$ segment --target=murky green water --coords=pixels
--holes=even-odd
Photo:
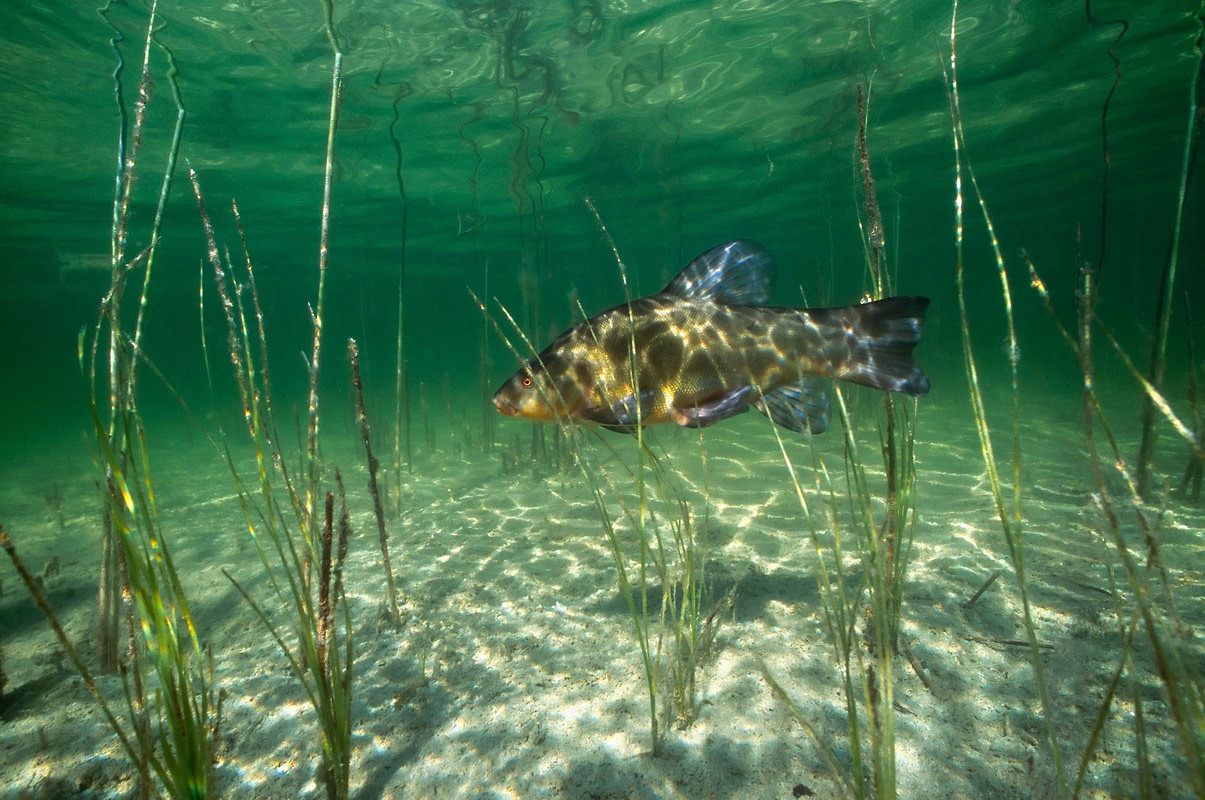
[[[540,344],[577,318],[573,296],[591,313],[624,298],[613,255],[584,201],[591,197],[635,283],[635,295],[655,292],[696,253],[733,238],[762,241],[778,262],[777,304],[856,302],[869,288],[859,223],[866,216],[855,148],[858,87],[868,96],[867,142],[886,230],[886,257],[899,292],[933,298],[918,359],[933,379],[931,398],[921,403],[919,505],[944,521],[931,534],[953,544],[973,534],[1000,555],[970,427],[955,290],[955,166],[947,89],[951,4],[929,0],[710,2],[335,2],[334,27],[346,59],[334,163],[323,382],[329,453],[356,464],[343,343],[359,340],[382,460],[391,464],[399,281],[402,289],[414,473],[405,483],[424,510],[402,535],[436,565],[443,534],[497,533],[496,504],[520,494],[517,514],[501,513],[524,531],[561,530],[560,501],[531,482],[544,481],[509,468],[529,440],[527,422],[495,420],[488,396],[515,365],[466,291],[499,299]],[[1177,204],[1202,8],[1192,1],[1092,3],[1093,26],[1080,2],[964,2],[959,9],[958,73],[967,149],[1009,270],[1019,338],[1026,490],[1054,529],[1074,518],[1085,537],[1093,530],[1092,482],[1079,433],[1078,367],[1029,283],[1023,252],[1039,266],[1065,324],[1072,324],[1081,262],[1098,270],[1100,319],[1145,370]],[[132,126],[148,7],[31,1],[0,7],[0,352],[2,523],[42,557],[68,551],[71,606],[86,615],[99,530],[86,399],[76,354],[78,332],[94,324],[108,280],[118,142]],[[196,168],[220,242],[242,262],[228,202],[237,199],[265,305],[277,402],[283,417],[304,416],[305,362],[318,274],[319,225],[332,61],[320,2],[164,2],[150,60],[153,83],[138,155],[128,252],[146,247],[177,110],[168,66],[172,58],[186,119],[150,288],[144,350],[198,420],[236,430],[239,408],[225,353],[225,330],[186,169]],[[173,486],[184,541],[212,500],[231,495],[218,460],[161,381],[144,374],[142,410]],[[1008,452],[1008,348],[999,279],[980,213],[967,185],[965,264],[972,336],[1001,453]],[[1165,387],[1173,408],[1189,421],[1189,333],[1201,357],[1205,254],[1202,170],[1194,167],[1187,184]],[[1174,542],[1190,620],[1200,621],[1199,513],[1169,494],[1185,465],[1186,445],[1164,424],[1155,462],[1159,503],[1187,533]],[[751,540],[729,544],[728,559],[773,572],[775,555],[756,545],[759,498],[747,482],[729,496],[713,477],[706,493]],[[1130,459],[1134,457],[1140,390],[1106,345],[1098,352],[1099,379]],[[763,484],[783,480],[773,438],[745,419],[715,429],[717,453],[736,446],[733,464],[761,463]],[[40,635],[15,576],[4,563],[1,634]],[[670,781],[691,796],[785,796],[765,776],[719,783],[721,794]],[[993,772],[956,790],[1018,792],[1035,784]],[[491,584],[483,577],[489,607],[525,602],[520,583]],[[1133,781],[1123,759],[1099,791],[1128,793]],[[572,608],[580,581],[533,593]],[[7,745],[3,771],[13,775],[35,757]],[[606,551],[596,550],[597,590],[611,588]],[[2,713],[6,721],[46,712],[26,701]],[[440,578],[428,575],[429,613],[439,616]],[[1182,779],[1165,778],[1164,794],[1185,797]],[[9,691],[32,678],[9,665]],[[517,678],[537,704],[539,678]],[[364,790],[394,797],[384,777]],[[1183,771],[1170,745],[1167,775]],[[760,480],[733,466],[733,483]],[[739,453],[759,436],[758,459]],[[625,619],[605,611],[621,637]],[[459,505],[477,489],[490,499]]]

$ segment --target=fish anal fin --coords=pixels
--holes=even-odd
[[[821,380],[806,379],[797,384],[782,387],[766,393],[756,404],[757,409],[765,414],[775,423],[790,430],[798,432],[808,431],[814,434],[825,433],[829,424],[829,403],[825,390],[825,382]]]

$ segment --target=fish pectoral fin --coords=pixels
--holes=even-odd
[[[654,393],[650,390],[642,390],[638,404],[635,394],[627,395],[608,406],[584,406],[576,412],[583,418],[597,423],[610,430],[625,432],[633,432],[639,421],[645,420],[652,412],[654,404]]]
[[[798,432],[810,431],[813,435],[826,432],[829,422],[829,402],[825,390],[825,380],[806,379],[797,384],[781,387],[767,393],[756,404],[757,409],[765,414],[775,423],[790,430]]]
[[[672,414],[674,420],[680,427],[701,428],[744,412],[748,408],[746,402],[752,387],[746,385],[693,404],[675,407]]]

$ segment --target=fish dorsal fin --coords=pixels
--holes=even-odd
[[[759,243],[746,240],[737,240],[712,248],[691,261],[663,291],[664,294],[691,299],[706,299],[721,303],[737,305],[762,305],[768,303],[774,280],[774,265],[768,253]]]

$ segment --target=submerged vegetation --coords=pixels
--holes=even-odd
[[[814,794],[798,775],[815,774],[836,797],[897,798],[937,774],[947,741],[921,742],[955,704],[1023,699],[999,714],[1015,755],[995,756],[1016,774],[1001,792],[1040,787],[1052,797],[1205,795],[1205,699],[1200,678],[1200,565],[1173,563],[1168,540],[1181,504],[1198,503],[1204,462],[1196,288],[1176,284],[1188,226],[1199,135],[1204,14],[1200,11],[1174,209],[1150,336],[1137,345],[1112,327],[1099,267],[1076,240],[1075,263],[1050,266],[1024,253],[1025,276],[999,235],[971,158],[982,146],[960,93],[959,0],[952,0],[941,59],[948,105],[943,131],[950,162],[953,240],[940,280],[955,284],[943,313],[962,363],[941,390],[944,415],[963,380],[970,416],[937,428],[922,401],[897,393],[830,387],[835,423],[825,438],[758,419],[754,460],[725,429],[647,432],[643,400],[608,432],[561,417],[542,423],[501,423],[488,401],[497,338],[520,365],[533,360],[560,316],[556,292],[582,274],[556,261],[548,185],[562,178],[547,142],[583,121],[559,64],[531,42],[543,31],[535,7],[458,5],[452,15],[489,46],[507,137],[486,129],[488,102],[442,86],[438,101],[457,114],[471,197],[453,216],[483,327],[418,306],[409,294],[430,278],[409,239],[440,201],[420,202],[402,179],[412,85],[386,56],[370,87],[389,89],[388,142],[400,204],[400,260],[385,282],[389,325],[376,328],[373,279],[338,269],[338,188],[362,177],[336,158],[346,81],[373,69],[355,60],[373,41],[350,15],[345,39],[330,1],[321,4],[320,66],[329,70],[313,303],[306,310],[303,392],[275,397],[268,335],[274,298],[262,293],[251,254],[261,233],[231,200],[228,215],[208,210],[218,166],[189,150],[188,236],[204,236],[197,312],[200,355],[214,408],[237,404],[236,434],[219,409],[203,420],[152,356],[151,274],[162,245],[186,117],[175,62],[155,0],[144,22],[136,100],[127,111],[120,27],[109,16],[131,10],[114,0],[99,9],[111,31],[120,126],[107,281],[96,318],[78,337],[100,514],[83,521],[66,491],[39,492],[45,526],[62,541],[84,526],[101,541],[94,641],[83,645],[48,582],[72,560],[55,555],[39,576],[23,560],[25,530],[4,519],[0,545],[133,769],[115,782],[125,794],[196,799],[237,793],[264,777],[230,767],[267,719],[287,693],[317,725],[312,745],[289,717],[289,755],[263,770],[289,771],[293,753],[310,751],[317,769],[303,791],[333,798],[430,789],[432,772],[465,774],[462,793],[509,779],[499,790],[573,796],[654,793],[748,795],[759,780],[773,796]],[[645,154],[600,138],[596,158],[646,162],[673,195],[661,211],[658,251],[629,265],[591,198],[575,211],[598,231],[565,238],[587,266],[618,279],[628,320],[621,356],[635,398],[644,397],[632,308],[642,280],[683,242],[682,133],[672,48],[662,45],[629,58],[604,83],[628,111],[655,104],[661,143]],[[859,242],[863,301],[882,301],[924,278],[900,265],[899,164],[877,149],[870,89],[850,87],[833,119],[852,119],[853,217],[829,236]],[[1029,337],[1062,341],[1076,384],[1082,475],[1066,476],[1071,513],[1042,515],[1042,432],[1032,432],[1021,344]],[[182,517],[163,510],[158,454],[176,445],[148,424],[146,397],[167,398],[211,446],[224,479]],[[936,672],[921,663],[935,632],[923,604],[988,611],[997,626],[951,634],[990,648],[1023,683],[1023,697],[992,694],[993,673],[966,667],[963,648]],[[256,623],[232,635],[268,641],[290,688],[262,701],[238,685],[239,726],[228,736],[230,673],[273,672],[212,639],[229,601]],[[1080,581],[1096,602],[1067,634],[1051,604],[1040,534],[1074,540],[1104,583]],[[485,249],[484,231],[503,227],[479,202],[490,175],[486,152],[504,140],[516,243],[500,258]],[[335,380],[323,344],[344,324],[326,295],[359,281],[362,334],[346,338],[350,384]],[[210,533],[243,540],[256,557],[218,566],[222,591],[203,586],[207,566],[179,544]],[[922,582],[946,569],[920,532],[967,538],[977,560],[933,595]],[[468,376],[430,375],[430,322],[470,349]],[[570,38],[585,51],[615,34],[596,4],[575,3]],[[1081,683],[1067,679],[1057,648],[1060,636],[1093,636],[1101,644]],[[434,671],[398,692],[394,670],[422,628]],[[167,160],[151,204],[134,193],[151,134]],[[1119,377],[1142,406],[1130,431],[1106,396]],[[147,113],[159,73],[176,110],[170,131]],[[946,484],[938,445],[970,451],[975,464]],[[232,382],[210,362],[208,325],[219,315]],[[0,664],[0,705],[37,690]],[[993,325],[1005,333],[995,375],[982,345]],[[990,281],[991,319],[971,287],[978,271]],[[1154,445],[1166,439],[1177,446],[1174,481]],[[384,354],[390,386],[373,387],[371,356]],[[737,473],[759,498],[738,515]],[[191,526],[214,506],[230,512],[219,524]],[[1178,343],[1172,319],[1182,296],[1187,335]],[[353,473],[333,466],[348,451],[364,464]],[[838,299],[831,274],[813,307]],[[422,55],[450,75],[452,55]],[[1035,307],[1041,330],[1028,329],[1023,304]],[[458,631],[470,605],[480,628]],[[947,507],[975,522],[951,528]],[[764,151],[766,183],[780,154]],[[537,720],[516,733],[510,713]],[[601,782],[575,794],[581,773]],[[785,775],[757,772],[763,756]],[[574,292],[572,316],[591,319]],[[590,646],[602,660],[569,657]],[[332,394],[352,413],[330,412]]]
[[[185,114],[179,95],[171,52],[155,41],[157,4],[152,3],[146,28],[137,99],[130,129],[121,131],[111,241],[111,284],[100,304],[100,315],[90,335],[80,332],[79,365],[87,380],[93,435],[100,471],[103,527],[98,658],[102,671],[120,670],[125,714],[115,714],[49,603],[41,580],[29,573],[7,532],[0,528],[0,541],[38,608],[46,616],[58,640],[136,769],[139,796],[162,792],[171,797],[197,799],[210,796],[211,775],[221,707],[215,692],[213,662],[203,647],[160,518],[152,476],[149,438],[139,409],[138,368],[143,365],[144,318],[162,218],[173,176]],[[164,50],[172,67],[168,74],[177,106],[176,123],[146,248],[133,256],[129,254],[131,199],[149,101],[153,44]],[[121,309],[128,282],[140,269],[143,277],[133,329],[128,328]],[[99,366],[107,368],[108,393],[100,394],[97,388]],[[119,654],[120,630],[124,621],[125,657]]]

